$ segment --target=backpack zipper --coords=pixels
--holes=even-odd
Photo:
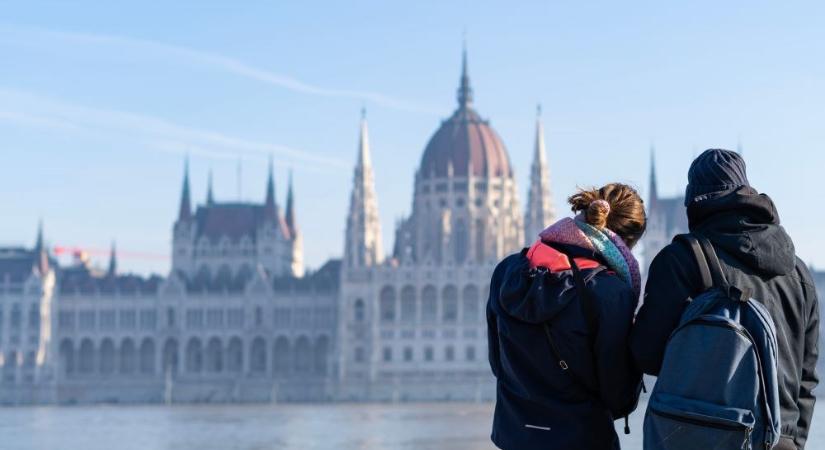
[[[676,414],[664,412],[651,407],[653,414],[672,420],[680,422],[687,423],[698,426],[714,428],[729,431],[744,431],[745,435],[745,440],[744,438],[742,449],[749,449],[751,436],[753,428],[742,424],[729,424],[705,421]]]

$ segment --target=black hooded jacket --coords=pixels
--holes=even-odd
[[[703,235],[711,241],[719,256],[724,274],[732,284],[753,289],[753,297],[765,305],[770,312],[778,331],[779,380],[782,435],[793,439],[799,449],[804,448],[810,426],[815,400],[812,390],[819,383],[815,368],[818,354],[819,311],[814,284],[806,265],[796,257],[792,240],[780,225],[777,211],[771,199],[746,186],[718,196],[713,196],[690,204],[687,212],[691,232]],[[645,373],[656,375],[660,370],[668,338],[677,325],[689,298],[700,293],[702,284],[694,256],[685,244],[678,242],[666,246],[654,259],[649,269],[643,304],[637,315],[631,338],[631,349],[636,363]]]
[[[633,365],[628,342],[632,319],[638,300],[629,286],[615,275],[604,270],[590,269],[581,272],[592,295],[591,321],[587,320],[570,270],[555,272],[530,270],[525,250],[504,259],[494,271],[487,308],[489,361],[497,381],[497,398],[491,439],[500,448],[510,450],[550,449],[559,450],[589,450],[618,449],[619,445],[613,422],[635,410],[641,385],[641,373]],[[559,355],[569,364],[569,370],[562,371],[544,332],[543,323],[548,324]],[[570,256],[597,259],[593,252],[569,246],[562,251]],[[590,329],[588,324],[595,324],[595,329]]]

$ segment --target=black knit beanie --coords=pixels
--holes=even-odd
[[[691,165],[688,174],[688,183],[685,198],[685,207],[690,204],[714,196],[710,194],[721,194],[749,184],[746,173],[746,165],[741,155],[732,151],[721,149],[708,149],[696,158]]]

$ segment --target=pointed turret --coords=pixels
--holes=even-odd
[[[107,272],[107,276],[114,277],[117,273],[117,267],[116,246],[115,241],[112,241],[110,250],[110,254]]]
[[[473,98],[473,94],[469,79],[467,59],[466,40],[463,45],[462,54],[462,70],[459,88],[457,94],[458,103],[460,108],[466,108],[472,105]]]
[[[362,109],[359,146],[353,177],[353,183],[347,220],[345,241],[344,262],[348,267],[365,267],[380,264],[383,258],[381,231],[377,199],[374,184],[374,177],[370,154],[368,131],[365,110]]]
[[[649,191],[649,204],[648,208],[651,210],[656,203],[658,198],[658,185],[656,173],[655,154],[655,146],[651,144],[650,151],[650,168]]]
[[[213,186],[213,174],[211,169],[210,169],[208,177],[208,186],[206,202],[208,206],[210,206],[214,204]]]
[[[275,192],[274,173],[272,157],[270,155],[269,162],[268,177],[266,189],[266,194],[264,208],[265,213],[267,218],[274,219],[278,219],[278,208],[275,199]]]
[[[286,201],[285,220],[288,227],[291,235],[295,235],[297,228],[295,216],[295,212],[293,186],[293,181],[292,172],[290,169],[289,175],[287,196]]]
[[[525,237],[528,245],[532,244],[540,232],[554,220],[554,212],[549,183],[550,178],[546,155],[543,125],[541,119],[541,106],[537,105],[536,131],[533,160],[531,167],[530,184],[527,196],[527,208],[525,214]]]
[[[184,176],[182,191],[179,210],[178,221],[186,221],[190,220],[192,216],[191,205],[189,181],[189,162],[187,157],[185,161]]]
[[[43,234],[43,222],[41,218],[38,224],[38,228],[34,250],[35,262],[35,267],[42,276],[47,273],[49,269],[49,263],[48,252],[45,246]]]

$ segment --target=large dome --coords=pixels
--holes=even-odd
[[[483,120],[472,107],[472,91],[470,87],[465,52],[463,62],[461,84],[458,90],[459,107],[449,119],[445,120],[429,141],[424,151],[420,166],[419,175],[424,179],[447,176],[450,166],[454,176],[467,176],[469,171],[475,177],[491,177],[512,176],[508,153],[500,138],[487,121]]]

